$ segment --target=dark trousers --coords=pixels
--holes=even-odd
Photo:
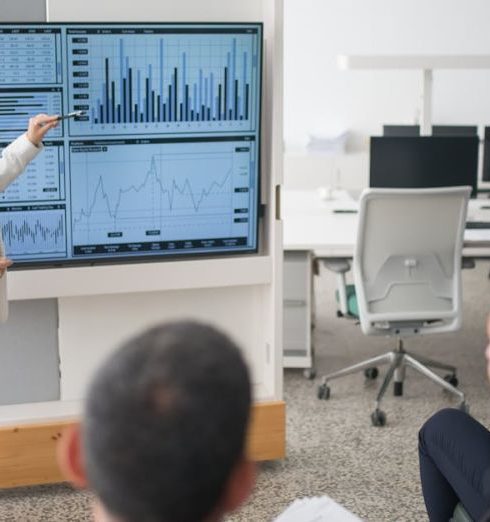
[[[468,414],[456,409],[443,409],[434,415],[424,424],[419,433],[419,448],[420,470],[423,494],[430,522],[447,522],[451,517],[457,503],[461,502],[474,521],[486,520],[490,509],[490,432]]]

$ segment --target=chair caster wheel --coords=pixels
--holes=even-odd
[[[316,376],[316,372],[314,369],[310,368],[309,369],[305,369],[303,372],[304,377],[309,380],[313,380]]]
[[[326,384],[322,384],[318,387],[317,397],[321,400],[328,400],[330,397],[330,389]]]
[[[394,384],[394,396],[402,396],[403,394],[403,382],[399,382],[395,381]]]
[[[453,386],[456,387],[458,386],[459,382],[455,374],[448,374],[444,376],[444,380]]]
[[[365,368],[364,373],[365,377],[369,380],[373,380],[377,378],[379,373],[377,367],[375,367]]]
[[[459,406],[458,408],[462,411],[466,413],[469,413],[469,405],[465,402],[463,401]]]
[[[380,427],[385,426],[386,422],[386,414],[382,411],[378,409],[377,409],[372,412],[371,417],[372,425],[376,427]]]
[[[345,315],[339,310],[337,310],[336,312],[336,316],[339,318],[341,318]]]

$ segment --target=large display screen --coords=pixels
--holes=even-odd
[[[83,116],[63,121],[50,133],[43,150],[20,177],[0,195],[0,227],[8,256],[21,266],[148,260],[179,256],[257,252],[260,154],[262,24],[167,24],[47,23],[43,24],[0,24],[0,150],[26,129],[29,118],[37,113],[60,114],[84,110]]]

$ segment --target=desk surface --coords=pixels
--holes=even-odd
[[[339,213],[334,210],[356,210],[357,202],[344,191],[335,191],[332,199],[325,200],[320,197],[319,191],[313,190],[284,190],[282,194],[284,229],[284,250],[304,250],[313,251],[317,257],[352,257],[356,238],[358,218],[358,213]],[[487,243],[471,238],[472,234],[465,233],[465,240],[463,252],[464,257],[490,257],[490,239]],[[480,207],[489,205],[488,199],[469,200],[468,219],[475,221],[490,221],[490,209],[484,209]]]

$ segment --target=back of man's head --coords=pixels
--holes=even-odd
[[[83,458],[88,483],[108,513],[127,522],[199,522],[213,515],[219,507],[230,477],[244,456],[244,447],[251,403],[250,381],[246,365],[236,345],[224,334],[209,326],[193,322],[175,322],[156,327],[130,340],[99,369],[89,390],[82,430]]]

